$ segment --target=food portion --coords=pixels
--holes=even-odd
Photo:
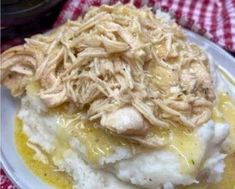
[[[115,134],[122,135],[149,146],[161,146],[165,144],[157,137],[147,138],[146,136],[151,127],[164,128],[169,128],[173,125],[183,125],[192,129],[208,121],[211,114],[214,95],[212,79],[207,62],[207,56],[195,45],[186,43],[186,38],[175,23],[170,24],[155,17],[151,11],[146,8],[140,11],[132,7],[120,6],[113,7],[103,6],[99,8],[94,8],[87,13],[82,20],[71,21],[47,35],[37,35],[27,40],[25,45],[12,48],[3,54],[2,63],[2,83],[9,88],[14,96],[22,95],[25,91],[26,85],[33,79],[39,82],[40,86],[39,97],[47,108],[55,107],[68,102],[71,106],[70,111],[80,111],[85,107],[87,108],[85,114],[87,120],[99,122],[99,127],[109,130]]]
[[[46,165],[51,163],[57,171],[63,172],[72,178],[74,187],[79,189],[98,188],[161,188],[168,189],[176,187],[189,186],[199,183],[214,183],[220,181],[224,168],[224,160],[227,155],[235,153],[234,131],[235,127],[233,115],[235,111],[234,95],[231,91],[235,90],[219,73],[207,56],[197,45],[189,43],[178,25],[159,16],[154,15],[149,8],[136,9],[133,5],[117,5],[111,6],[104,5],[98,8],[93,7],[82,17],[75,21],[69,21],[62,26],[44,35],[39,34],[27,39],[24,45],[11,48],[1,55],[1,83],[10,89],[12,96],[21,96],[21,107],[17,117],[23,122],[22,131],[27,137],[26,145],[34,151],[33,158]]]

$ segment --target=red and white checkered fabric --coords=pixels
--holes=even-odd
[[[133,0],[133,2],[136,7],[140,7],[146,5],[153,8],[154,11],[158,8],[164,11],[171,13],[179,24],[200,34],[210,39],[224,48],[232,52],[235,52],[235,0]],[[117,2],[127,3],[131,0],[69,0],[64,6],[59,16],[56,21],[55,26],[57,26],[63,23],[68,19],[76,19],[80,15],[86,11],[90,6],[98,6],[102,4],[113,4]]]

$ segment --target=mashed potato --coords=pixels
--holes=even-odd
[[[62,133],[69,136],[61,138],[61,132],[67,132],[61,126],[58,114],[51,113],[51,115],[45,114],[45,108],[42,102],[36,97],[32,95],[28,95],[22,99],[22,105],[18,115],[24,122],[23,130],[28,137],[30,143],[39,145],[41,149],[52,156],[53,162],[60,170],[66,172],[73,177],[75,188],[83,189],[92,188],[137,188],[141,187],[148,188],[173,188],[179,185],[189,185],[193,183],[198,183],[201,179],[206,177],[208,182],[215,182],[221,179],[224,167],[224,159],[226,155],[222,149],[222,143],[226,149],[232,144],[223,142],[230,140],[228,136],[230,126],[226,123],[218,123],[211,120],[195,131],[197,143],[199,148],[195,147],[193,149],[189,147],[181,148],[182,151],[168,147],[152,150],[142,153],[137,153],[133,155],[132,151],[124,146],[115,146],[115,151],[111,154],[105,157],[100,158],[96,165],[90,164],[85,157],[89,146],[78,137],[70,136],[70,133]],[[226,83],[221,76],[217,74],[217,95],[220,91],[231,93],[232,89]],[[185,155],[193,153],[191,150],[198,152],[193,155],[194,159],[193,162],[188,162],[187,158],[191,156],[186,157]],[[36,158],[44,162],[45,157],[43,153]],[[201,166],[189,166],[188,163],[200,165]],[[88,138],[85,140],[92,140],[92,138]],[[187,143],[182,144],[187,146]]]

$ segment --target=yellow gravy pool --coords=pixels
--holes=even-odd
[[[22,128],[22,121],[16,117],[15,122],[15,141],[17,149],[22,158],[25,163],[35,175],[37,175],[39,178],[53,187],[57,189],[72,189],[72,178],[70,177],[66,174],[65,173],[56,171],[56,167],[54,166],[53,165],[51,161],[49,161],[49,164],[45,164],[33,158],[35,152],[30,148],[27,145],[27,136],[23,133]]]

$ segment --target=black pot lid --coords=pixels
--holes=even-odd
[[[34,17],[39,15],[44,12],[49,10],[51,8],[63,0],[2,0],[1,3],[1,16],[2,24],[14,21],[15,20],[16,24],[18,20],[23,20],[23,19],[27,20]]]

